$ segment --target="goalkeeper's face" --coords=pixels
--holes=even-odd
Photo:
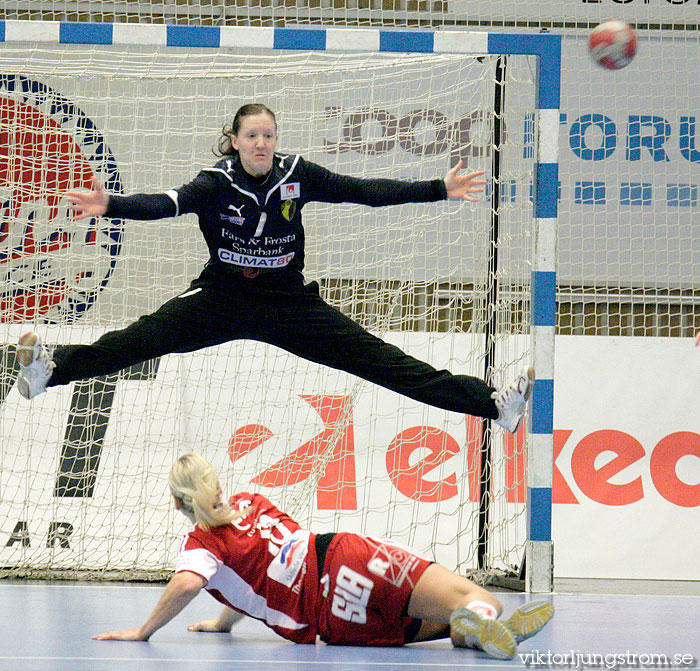
[[[232,145],[238,152],[243,166],[247,173],[255,177],[261,177],[265,175],[271,170],[274,153],[277,142],[277,131],[274,119],[266,113],[262,113],[243,117],[237,134],[231,136]]]

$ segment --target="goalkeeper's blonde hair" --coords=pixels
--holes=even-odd
[[[169,484],[172,494],[177,498],[185,512],[193,513],[197,524],[204,530],[225,525],[243,516],[248,511],[238,512],[232,511],[227,502],[221,500],[222,491],[217,474],[213,466],[206,460],[198,455],[189,453],[181,456],[175,463],[171,469],[169,477]]]

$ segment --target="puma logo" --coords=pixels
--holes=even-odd
[[[232,205],[228,205],[228,209],[235,211],[238,217],[242,217],[242,216],[241,212],[244,206],[245,205],[242,205],[238,208]]]

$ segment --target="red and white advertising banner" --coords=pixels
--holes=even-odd
[[[700,417],[700,352],[690,339],[569,336],[556,340],[554,513],[555,575],[575,577],[700,580]]]

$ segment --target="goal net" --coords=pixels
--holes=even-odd
[[[534,222],[532,202],[535,147],[535,61],[534,57],[415,53],[360,53],[7,43],[0,48],[0,228],[0,282],[3,336],[0,423],[0,565],[3,575],[132,579],[164,578],[173,567],[174,543],[187,525],[174,511],[167,487],[168,469],[182,452],[199,452],[218,468],[225,492],[259,490],[316,532],[345,530],[389,537],[426,552],[451,569],[488,575],[518,571],[526,542],[527,437],[524,427],[513,437],[482,421],[422,405],[348,375],[309,363],[260,342],[240,341],[186,355],[170,355],[112,375],[54,389],[27,403],[15,389],[14,343],[24,330],[37,329],[48,346],[91,342],[106,331],[121,328],[186,289],[208,258],[194,217],[148,222],[69,219],[63,194],[97,177],[111,193],[161,192],[179,186],[216,161],[210,150],[239,105],[258,100],[277,112],[281,153],[298,153],[339,173],[419,180],[440,177],[461,158],[468,170],[486,170],[490,187],[478,203],[450,202],[371,209],[355,205],[311,204],[304,209],[307,281],[318,280],[324,298],[374,333],[439,368],[490,379],[498,387],[530,361],[530,304]]]

